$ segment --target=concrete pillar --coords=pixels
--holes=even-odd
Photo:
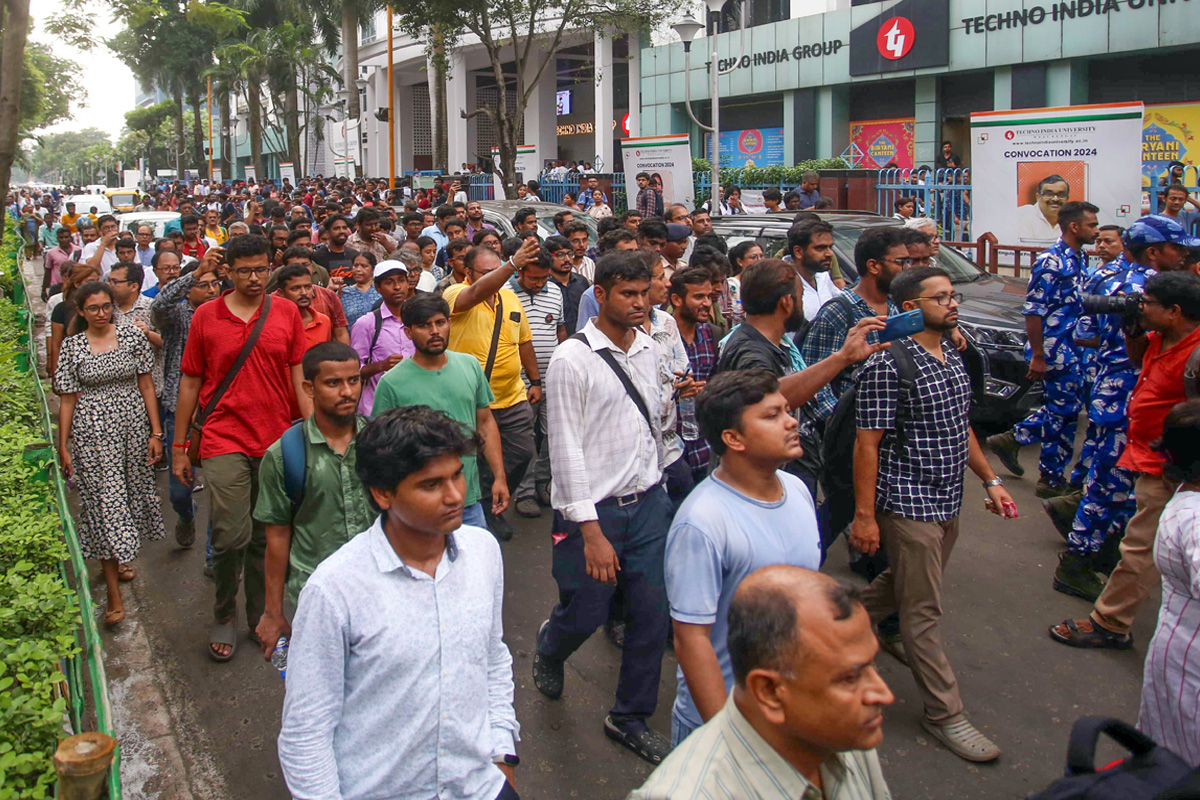
[[[627,36],[629,57],[628,62],[628,89],[629,137],[637,137],[641,135],[641,74],[640,45],[639,35],[632,33]]]
[[[1088,102],[1088,82],[1087,63],[1081,60],[1077,62],[1069,60],[1048,63],[1046,70],[1046,104],[1052,107],[1084,104]]]
[[[783,91],[784,144],[783,159],[786,166],[796,163],[795,146],[795,91]]]
[[[816,159],[839,157],[848,145],[849,139],[849,86],[825,86],[817,89],[816,108]]]
[[[397,85],[396,115],[397,155],[397,169],[398,177],[408,170],[414,169],[414,144],[411,126],[403,123],[413,118],[413,84]]]
[[[915,121],[914,154],[915,164],[933,166],[940,147],[940,131],[941,123],[939,91],[936,77],[917,77],[915,81]]]
[[[536,145],[538,160],[557,159],[558,153],[556,125],[556,81],[549,68],[534,88],[527,105],[524,120],[524,141],[517,144]],[[532,80],[537,69],[536,58],[529,58],[526,67],[526,81]]]
[[[604,171],[611,171],[614,162],[612,122],[614,114],[613,65],[612,38],[598,31],[594,35],[595,101],[594,106],[594,152],[602,162]]]
[[[468,160],[467,121],[462,118],[462,112],[472,110],[474,105],[473,98],[468,106],[468,77],[465,62],[460,52],[456,51],[451,53],[446,90],[447,130],[448,135],[447,166],[451,171],[456,171],[461,163]]]
[[[1012,110],[1012,98],[1013,72],[1010,66],[995,67],[994,74],[994,90],[993,111]]]

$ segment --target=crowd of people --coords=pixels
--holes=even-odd
[[[910,668],[923,703],[922,724],[934,739],[968,762],[995,761],[1001,748],[970,722],[940,633],[945,569],[958,535],[967,469],[984,484],[987,510],[1009,521],[1019,512],[971,427],[976,344],[956,326],[963,298],[938,262],[937,221],[918,216],[864,231],[853,250],[856,284],[837,272],[832,225],[810,210],[797,211],[781,254],[714,235],[709,208],[665,203],[646,174],[632,211],[601,216],[598,242],[567,207],[543,239],[534,209],[518,209],[506,237],[453,184],[434,207],[389,204],[383,182],[318,179],[282,186],[162,188],[141,202],[182,212],[160,239],[149,226],[123,232],[112,215],[64,217],[44,253],[49,369],[60,404],[59,458],[83,500],[78,528],[85,555],[103,564],[109,626],[122,622],[121,581],[131,579],[141,543],[166,536],[154,469],[166,469],[177,546],[195,546],[197,496],[209,498],[206,565],[215,586],[207,655],[227,663],[247,638],[266,659],[288,654],[279,757],[294,796],[515,798],[520,728],[513,705],[513,660],[503,636],[504,544],[515,536],[507,514],[549,519],[556,594],[536,635],[532,682],[550,700],[573,691],[566,662],[600,628],[622,651],[605,735],[658,768],[632,797],[890,797],[875,749],[892,695],[873,665],[880,648]],[[1038,493],[1066,542],[1054,588],[1096,601],[1092,616],[1051,626],[1050,636],[1073,647],[1130,649],[1132,617],[1162,570],[1165,600],[1145,673],[1141,727],[1194,764],[1200,764],[1199,672],[1188,657],[1200,584],[1200,400],[1200,243],[1169,217],[1147,216],[1124,230],[1098,224],[1095,205],[1070,201],[1059,212],[1061,239],[1036,260],[1025,305],[1029,378],[1044,384],[1045,406],[986,444],[1006,470],[1020,476],[1019,447],[1040,442]],[[651,728],[667,646],[680,662],[669,733]],[[845,537],[865,591],[819,573],[827,551]],[[899,313],[918,319],[909,335],[880,337]],[[1079,412],[1088,413],[1086,445],[1071,470]],[[821,458],[839,435],[848,443],[843,464]]]

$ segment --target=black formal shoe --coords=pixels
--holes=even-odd
[[[557,699],[561,697],[564,686],[564,666],[563,662],[550,658],[540,653],[535,645],[535,652],[532,668],[535,686],[542,694],[551,699]],[[543,633],[549,624],[549,620],[545,620],[539,630],[537,640],[539,643]]]
[[[625,638],[625,623],[608,620],[604,624],[604,635],[613,646],[620,650],[623,650]]]
[[[513,538],[514,530],[505,518],[499,515],[494,515],[489,512],[484,514],[488,528],[499,541],[504,542],[508,542]]]
[[[618,725],[611,715],[606,717],[604,727],[606,736],[622,745],[650,763],[657,765],[671,752],[672,748],[669,739],[653,730],[641,720],[624,722]]]

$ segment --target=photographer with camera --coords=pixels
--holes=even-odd
[[[1044,500],[1072,492],[1065,479],[1066,469],[1072,458],[1082,391],[1082,364],[1079,350],[1074,341],[1074,329],[1082,312],[1080,293],[1086,265],[1083,246],[1094,243],[1098,234],[1097,205],[1072,200],[1062,205],[1057,217],[1061,235],[1057,242],[1039,255],[1033,267],[1023,309],[1027,334],[1026,356],[1029,361],[1028,379],[1043,382],[1044,404],[1007,432],[988,437],[987,444],[1012,474],[1020,477],[1024,472],[1017,458],[1021,446],[1040,442],[1039,479],[1035,493]]]
[[[1168,411],[1196,391],[1196,376],[1186,377],[1185,372],[1195,369],[1195,356],[1200,345],[1200,278],[1187,271],[1170,271],[1147,279],[1142,296],[1135,296],[1141,309],[1137,325],[1125,328],[1129,361],[1142,370],[1128,405],[1128,434],[1125,449],[1117,465],[1135,474],[1136,511],[1128,523],[1120,549],[1121,558],[1096,601],[1092,613],[1085,619],[1068,619],[1048,629],[1052,639],[1073,647],[1125,650],[1132,649],[1131,627],[1138,608],[1160,576],[1153,564],[1154,543],[1160,515],[1178,485],[1163,476],[1164,458],[1156,447]],[[1163,257],[1162,269],[1171,261],[1183,264],[1185,249],[1200,250],[1200,238],[1186,236],[1180,226],[1156,216],[1138,221],[1148,229],[1138,235]],[[1150,262],[1145,252],[1140,260]]]

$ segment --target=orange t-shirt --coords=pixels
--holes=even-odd
[[[326,315],[310,309],[313,318],[311,322],[305,323],[305,333],[308,349],[319,343],[327,342],[333,340],[331,319]]]

